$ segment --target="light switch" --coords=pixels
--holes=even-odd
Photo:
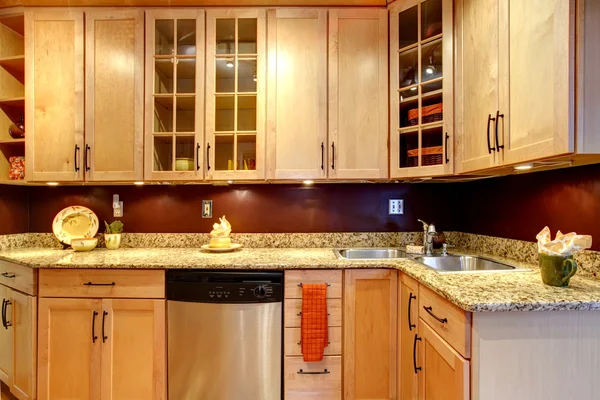
[[[213,201],[211,200],[202,200],[202,218],[212,218],[212,211]]]
[[[401,199],[390,199],[389,202],[389,215],[400,215],[404,214],[403,200]]]

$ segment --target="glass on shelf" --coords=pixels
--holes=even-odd
[[[399,54],[399,87],[402,88],[413,85],[419,83],[418,68],[418,49],[414,48],[403,52]]]
[[[235,61],[233,57],[225,59],[221,58],[216,60],[216,80],[215,93],[231,93],[235,92]]]
[[[257,62],[256,58],[251,60],[238,60],[238,92],[257,92]]]
[[[195,132],[195,97],[176,97],[176,132]]]
[[[173,132],[173,99],[170,95],[169,97],[154,97],[154,132]]]
[[[233,133],[228,135],[215,135],[215,170],[224,171],[230,170],[234,170],[234,137]]]
[[[169,59],[155,59],[155,83],[154,88],[155,94],[160,94],[173,93],[174,65],[175,65],[173,61]]]
[[[427,0],[421,4],[421,40],[425,40],[429,38],[433,37],[442,33],[442,0]]]
[[[256,96],[238,96],[237,101],[237,131],[256,131],[256,118],[257,114],[256,105]]]
[[[253,18],[245,19],[247,18],[242,18],[238,20],[238,47],[237,54],[257,54],[257,19]]]
[[[438,127],[423,129],[421,135],[422,139],[421,160],[421,165],[424,166],[438,165],[443,164],[444,141],[443,132],[443,128],[440,126]]]
[[[216,19],[216,54],[235,54],[235,19]]]
[[[195,167],[195,136],[175,136],[175,171],[194,171]]]
[[[215,99],[215,132],[231,132],[235,130],[234,123],[234,96],[232,95],[230,96],[217,96]]]
[[[418,41],[418,6],[413,6],[399,14],[399,19],[398,23],[399,27],[399,49],[412,45],[416,44]]]
[[[418,117],[418,109],[419,105],[418,98],[418,91],[412,89],[418,89],[415,85],[413,88],[400,92],[399,117],[399,127],[402,128],[418,125],[419,122]]]
[[[195,93],[195,87],[196,79],[195,81],[196,59],[177,59],[177,93]]]
[[[422,46],[421,53],[421,67],[422,65],[421,76],[422,82],[426,82],[433,79],[439,78],[443,76],[443,65],[442,61],[443,57],[442,50],[442,38],[440,38]]]
[[[438,81],[422,85],[421,90],[423,97],[428,96],[434,95],[443,89],[443,84],[442,80],[438,80]]]
[[[155,55],[172,55],[174,51],[174,20],[164,20],[160,19],[155,21]]]
[[[256,134],[252,135],[237,135],[237,170],[256,170]]]
[[[154,136],[153,141],[153,171],[173,171],[173,136]]]
[[[177,22],[177,55],[196,55],[196,19],[178,19]]]
[[[419,134],[418,130],[414,130],[416,131],[412,131],[399,134],[399,145],[400,163],[399,168],[408,168],[415,167],[419,166]]]

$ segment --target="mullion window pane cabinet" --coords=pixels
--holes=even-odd
[[[390,8],[390,133],[390,178],[414,178],[449,175],[453,174],[453,144],[454,108],[453,99],[453,7],[452,0],[408,0],[395,2]]]
[[[206,48],[206,152],[205,175],[208,180],[265,180],[265,110],[266,88],[266,10],[239,8],[241,9],[212,9],[207,11]]]
[[[191,181],[204,179],[204,165],[207,148],[204,144],[204,124],[205,14],[204,10],[190,9],[164,10],[163,9],[146,10],[146,69],[145,146],[145,179],[153,181]]]

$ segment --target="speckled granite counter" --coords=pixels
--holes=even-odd
[[[214,269],[300,269],[323,268],[394,268],[399,269],[465,310],[476,312],[519,311],[594,310],[600,310],[600,281],[575,275],[569,288],[554,288],[543,284],[536,266],[503,259],[514,265],[531,268],[531,272],[485,273],[441,274],[409,259],[395,260],[357,261],[338,260],[331,249],[314,249],[256,248],[222,254],[210,254],[197,249],[163,249],[159,248],[145,249],[122,249],[114,251],[98,249],[88,253],[76,253],[70,250],[44,249],[11,249],[0,253],[0,259],[26,265],[35,268],[191,268]]]

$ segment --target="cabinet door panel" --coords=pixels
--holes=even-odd
[[[20,400],[36,399],[37,357],[37,298],[14,291],[12,291],[11,296],[13,307],[12,317],[11,321],[14,332],[14,370],[11,391]]]
[[[398,316],[399,336],[399,363],[398,367],[400,372],[398,385],[399,389],[398,398],[402,400],[413,400],[417,398],[418,388],[418,372],[415,372],[413,361],[418,355],[417,349],[415,346],[415,335],[418,335],[418,318],[419,300],[418,285],[414,287],[407,286],[404,282],[400,284],[399,298],[400,300]]]
[[[26,72],[26,92],[25,109],[27,131],[26,140],[26,181],[78,181],[83,179],[84,92],[83,59],[84,36],[83,27],[83,12],[66,10],[56,11],[36,11],[25,12],[25,56],[28,61]]]
[[[81,299],[61,299],[39,298],[38,358],[39,372],[39,382],[38,399],[43,400],[65,399],[94,400],[100,400],[100,358],[102,342],[101,337],[101,300]]]
[[[329,137],[330,163],[329,176],[333,178],[348,179],[388,178],[387,146],[388,136],[388,103],[387,99],[388,67],[387,51],[388,37],[387,11],[379,9],[343,10],[334,9],[329,11]]]
[[[325,178],[327,174],[327,80],[327,10],[317,9],[280,9],[267,11],[268,25],[268,58],[267,135],[267,157],[268,169],[267,178],[276,179],[311,179]]]
[[[500,96],[500,113],[504,113],[504,120],[500,119],[500,129],[504,128],[504,164],[510,164],[574,152],[574,83],[575,15],[574,11],[575,1],[547,0],[512,0],[501,2],[500,15],[500,52],[502,61],[500,72],[501,91]]]
[[[344,270],[345,277],[344,292],[344,336],[343,347],[344,369],[344,385],[345,399],[396,399],[396,360],[397,296],[397,270],[365,270]]]
[[[499,52],[498,43],[499,21],[499,0],[459,0],[456,4],[456,29],[457,33],[456,54],[456,88],[457,172],[462,173],[491,167],[497,164],[494,133],[495,123],[490,121],[488,130],[488,116],[494,117],[499,107]]]
[[[86,165],[90,168],[89,173],[86,167],[87,180],[98,181],[143,180],[143,77],[144,47],[143,12],[139,10],[135,11],[120,11],[91,11],[86,14]]]
[[[165,300],[105,299],[103,303],[103,330],[105,337],[101,338],[103,343],[102,354],[102,400],[166,400],[166,379]]]
[[[13,373],[13,343],[14,329],[6,329],[2,326],[0,326],[0,379],[8,385],[12,385]],[[5,302],[11,300],[10,294],[13,291],[5,286],[0,285],[0,299],[2,302],[2,306],[4,306]],[[12,314],[11,311],[13,307],[11,304],[7,306],[8,313]],[[9,315],[8,319],[11,319]]]

